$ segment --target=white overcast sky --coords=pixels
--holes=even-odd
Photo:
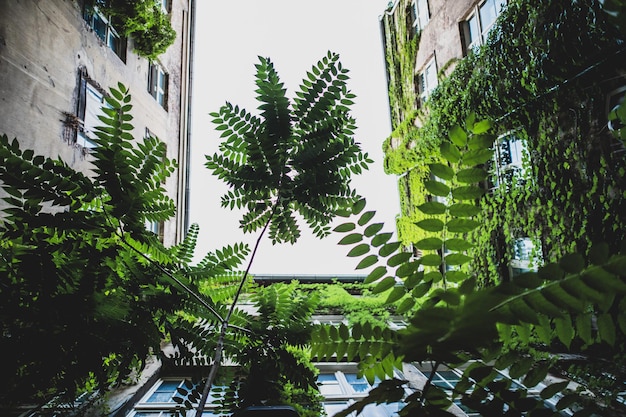
[[[383,174],[381,142],[390,134],[390,124],[379,16],[384,12],[389,0],[246,0],[230,1],[198,0],[197,4],[192,114],[190,221],[200,225],[200,233],[196,254],[198,258],[204,253],[238,242],[248,242],[252,247],[257,238],[257,234],[244,234],[237,228],[241,213],[221,208],[219,199],[227,189],[204,166],[205,156],[218,150],[219,137],[208,113],[217,111],[227,100],[256,114],[254,75],[258,56],[270,57],[291,96],[309,69],[330,50],[339,54],[342,65],[350,70],[348,87],[357,97],[351,111],[357,122],[356,139],[375,162],[366,173],[353,179],[353,185],[368,201],[367,210],[376,210],[375,222],[386,222],[385,231],[395,232],[395,217],[399,210],[399,200],[395,177]],[[336,245],[342,235],[334,233],[322,241],[306,233],[296,244],[274,245],[265,237],[250,271],[259,274],[345,274],[364,273],[354,269],[359,259],[345,257],[348,247]]]

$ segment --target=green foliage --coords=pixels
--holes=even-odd
[[[542,382],[550,370],[558,369],[558,351],[576,352],[588,361],[593,354],[610,352],[618,358],[623,354],[624,326],[623,300],[626,293],[625,265],[626,253],[614,254],[606,243],[593,246],[586,256],[576,253],[560,256],[558,262],[549,263],[532,273],[528,273],[490,287],[476,287],[476,280],[466,268],[475,253],[466,235],[478,229],[484,217],[478,201],[479,193],[466,189],[486,176],[481,164],[489,157],[476,157],[488,149],[489,143],[475,138],[486,134],[490,124],[468,117],[464,126],[451,129],[448,141],[441,145],[445,164],[431,164],[430,169],[440,184],[429,183],[428,190],[442,197],[442,201],[422,204],[421,209],[427,218],[417,225],[429,236],[414,244],[426,252],[416,261],[408,254],[391,250],[380,253],[368,280],[376,281],[381,290],[394,287],[387,301],[405,306],[410,322],[406,329],[395,332],[382,328],[376,338],[374,329],[323,328],[314,335],[314,353],[327,360],[335,355],[359,360],[360,371],[370,379],[392,377],[389,367],[402,362],[432,363],[434,371],[443,366],[464,369],[463,377],[453,392],[446,392],[430,380],[419,390],[405,399],[401,395],[406,382],[388,378],[384,389],[372,391],[371,395],[339,414],[346,415],[371,403],[403,400],[406,406],[399,414],[446,415],[453,398],[459,398],[464,406],[486,415],[502,415],[505,411],[538,415],[546,413],[543,403],[527,393]],[[569,371],[582,386],[580,391],[571,391],[566,383],[557,383],[544,388],[541,393],[542,400],[561,394],[556,410],[579,407],[602,414],[612,412],[611,398],[619,388],[620,370],[605,364],[603,370],[612,375],[603,382]],[[597,401],[583,393],[583,389],[592,389],[608,399]],[[367,240],[363,237],[350,239],[350,244],[364,244]],[[362,204],[353,208],[353,216],[359,216],[364,208]],[[341,225],[337,228],[358,235],[353,229]],[[520,380],[525,389],[519,390],[512,379]],[[607,382],[614,380],[612,389],[607,390]],[[508,372],[505,379],[496,370]],[[389,266],[397,267],[396,272],[388,271]]]
[[[171,25],[169,16],[163,11],[159,2],[152,0],[129,1],[125,0],[88,0],[85,6],[89,9],[96,7],[105,14],[111,16],[113,20],[121,22],[121,32],[133,38],[135,51],[141,56],[153,60],[166,51],[176,38],[176,33]]]
[[[415,60],[421,33],[413,33],[413,28],[407,25],[408,19],[404,19],[404,13],[410,14],[409,10],[412,6],[409,1],[403,0],[398,2],[394,14],[386,13],[381,21],[385,28],[385,33],[389,36],[385,40],[385,55],[389,78],[389,99],[393,121],[405,119],[413,111],[417,98],[413,80],[406,78],[404,74],[415,74]]]
[[[295,215],[299,213],[317,237],[329,234],[329,223],[338,212],[354,201],[356,197],[349,184],[351,175],[360,173],[371,162],[353,137],[354,119],[348,114],[354,95],[346,88],[347,72],[338,60],[339,56],[330,52],[308,71],[292,103],[286,96],[286,92],[271,61],[260,57],[256,75],[257,97],[261,114],[257,117],[227,102],[218,112],[211,114],[224,140],[220,146],[220,152],[207,157],[206,166],[229,185],[230,189],[222,198],[222,206],[245,209],[245,213],[240,223],[244,232],[256,231],[268,224],[272,242],[295,242],[300,235],[300,228]]]
[[[200,287],[214,290],[240,278],[231,272],[248,253],[247,246],[237,245],[208,254],[197,266],[191,263],[198,228],[194,225],[184,241],[171,248],[164,247],[155,235],[144,228],[147,221],[167,221],[174,213],[174,204],[164,191],[163,182],[174,170],[176,162],[166,159],[164,145],[155,137],[136,140],[132,137],[131,96],[124,85],[111,89],[94,142],[98,145],[93,151],[93,170],[88,177],[62,162],[20,149],[19,141],[0,136],[0,178],[4,193],[3,220],[0,226],[0,314],[2,325],[1,350],[11,359],[2,382],[2,405],[35,401],[44,403],[52,397],[73,400],[76,392],[86,384],[105,390],[113,384],[126,380],[133,371],[141,370],[146,356],[159,350],[164,337],[178,338],[173,326],[180,308],[192,303],[207,316],[215,313],[208,308],[219,300],[220,292],[211,290],[211,298],[200,295]]]
[[[612,79],[621,62],[623,37],[607,19],[606,10],[618,12],[617,2],[607,2],[605,10],[595,1],[574,2],[558,1],[530,2],[522,0],[509,3],[491,32],[486,46],[459,62],[451,75],[441,82],[429,99],[424,112],[397,120],[396,129],[386,143],[386,169],[397,174],[408,173],[400,179],[402,215],[397,221],[400,241],[406,246],[423,238],[421,231],[413,226],[420,213],[414,208],[422,202],[424,174],[420,170],[439,156],[439,145],[455,125],[461,124],[472,110],[481,117],[499,121],[497,134],[513,131],[525,142],[528,151],[524,162],[525,176],[493,191],[493,195],[482,201],[489,214],[474,236],[480,262],[475,264],[481,282],[488,285],[498,276],[506,276],[506,267],[513,256],[510,249],[517,237],[529,237],[541,246],[534,259],[560,256],[573,250],[584,252],[596,241],[618,242],[624,239],[624,188],[625,159],[610,150],[622,146],[596,125],[596,120],[606,120],[605,95],[608,87],[604,80]],[[414,73],[405,72],[405,79],[413,79]],[[589,29],[580,34],[581,25]]]

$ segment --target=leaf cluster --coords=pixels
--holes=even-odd
[[[22,150],[18,140],[10,141],[4,134],[0,139],[0,177],[3,193],[3,218],[0,227],[0,312],[2,327],[0,349],[11,358],[2,383],[2,404],[16,404],[33,401],[43,403],[55,396],[72,402],[76,392],[86,385],[105,390],[113,384],[124,381],[143,367],[145,358],[159,350],[162,339],[178,337],[174,328],[180,307],[193,303],[202,306],[204,315],[214,314],[210,307],[225,297],[233,297],[221,289],[239,278],[230,272],[247,256],[248,250],[244,245],[228,246],[206,256],[198,265],[191,265],[198,231],[195,225],[180,244],[167,248],[144,226],[148,221],[165,222],[175,214],[175,206],[162,184],[175,171],[176,163],[166,158],[165,145],[154,137],[135,140],[132,135],[131,96],[126,87],[120,84],[110,90],[94,139],[97,146],[92,153],[92,169],[87,176],[61,161],[35,154],[32,150]],[[211,290],[211,297],[201,295],[201,288]]]
[[[101,11],[112,17],[114,22],[120,22],[121,30],[125,35],[133,38],[135,51],[141,56],[153,60],[166,51],[176,38],[176,31],[171,27],[170,17],[163,11],[159,2],[152,0],[129,1],[125,0],[87,0],[85,7],[89,10],[93,10],[95,6]]]
[[[348,71],[341,66],[338,55],[330,52],[311,68],[301,84],[294,99],[290,101],[271,60],[260,57],[257,65],[256,82],[260,114],[256,116],[227,102],[218,112],[211,114],[223,139],[219,152],[207,157],[206,165],[214,174],[227,183],[230,189],[222,198],[222,206],[246,210],[240,224],[244,232],[252,232],[269,224],[269,236],[273,242],[295,242],[301,233],[296,214],[300,215],[317,237],[329,234],[329,223],[340,210],[353,202],[356,196],[349,184],[352,174],[360,173],[371,162],[353,137],[355,124],[348,110],[355,96],[347,89]]]

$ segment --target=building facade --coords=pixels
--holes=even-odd
[[[485,281],[505,279],[576,249],[584,252],[592,241],[618,242],[623,240],[624,208],[624,145],[610,133],[615,129],[608,120],[609,112],[623,101],[626,84],[623,35],[611,25],[599,2],[530,2],[522,0],[469,0],[454,2],[439,0],[397,0],[380,17],[386,60],[393,133],[384,142],[386,172],[397,175],[402,212],[397,221],[398,235],[408,251],[420,236],[415,224],[422,219],[416,207],[431,198],[423,187],[428,175],[424,167],[435,161],[439,147],[455,124],[462,125],[470,113],[493,122],[494,158],[487,163],[491,178],[483,184],[488,196],[484,201],[489,220],[480,229],[481,236],[490,236],[484,263],[477,268]]]
[[[134,137],[156,136],[166,144],[168,158],[177,160],[178,168],[165,184],[169,196],[175,201],[177,208],[176,218],[163,224],[146,225],[168,246],[182,240],[187,226],[187,168],[189,136],[191,45],[193,21],[193,1],[184,0],[162,1],[161,5],[176,33],[174,43],[155,59],[144,58],[135,52],[134,39],[126,39],[110,18],[97,10],[90,10],[82,0],[25,1],[3,0],[0,20],[0,133],[19,140],[22,149],[31,148],[38,154],[50,157],[59,157],[73,168],[88,173],[90,169],[89,149],[95,145],[90,141],[109,88],[121,83],[128,87],[132,96]]]

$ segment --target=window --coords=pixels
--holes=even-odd
[[[167,417],[171,416],[179,404],[174,401],[174,397],[180,388],[188,390],[194,385],[188,380],[181,378],[164,378],[157,381],[155,384],[141,400],[135,404],[133,411],[127,416],[132,417]],[[221,391],[224,387],[214,387],[207,401],[206,409],[203,413],[203,417],[216,416],[220,415],[212,404],[218,398],[217,393]],[[194,416],[196,410],[190,410],[186,413],[181,415]]]
[[[437,386],[447,391],[451,391],[457,384],[461,380],[462,370],[458,369],[447,369],[443,368],[437,370],[432,377],[432,381],[433,385]],[[454,399],[454,404],[460,408],[466,416],[473,417],[479,417],[483,415],[469,408],[461,403],[461,398]],[[533,389],[528,391],[529,397],[533,397],[539,399],[538,395],[541,389],[545,387],[542,383]],[[511,383],[511,389],[525,390],[524,386],[514,380]],[[494,377],[496,381],[507,377],[505,373],[498,371],[498,376]],[[431,370],[420,370],[425,378],[429,378],[432,372]],[[550,406],[550,400],[547,400],[544,406],[546,408]]]
[[[466,41],[466,46],[467,50],[476,49],[486,41],[487,36],[497,17],[506,5],[506,0],[486,0],[474,8],[472,12],[464,23],[463,28]]]
[[[607,114],[609,119],[608,123],[608,127],[611,132],[616,131],[625,127],[617,113],[620,106],[624,108],[626,101],[626,85],[611,92],[607,97]],[[612,113],[614,113],[615,117],[613,117]],[[624,112],[624,109],[619,111]]]
[[[79,92],[77,110],[77,115],[81,125],[78,130],[76,142],[82,147],[90,149],[94,148],[96,145],[93,139],[95,139],[95,127],[104,125],[98,117],[104,115],[102,107],[107,105],[104,99],[104,91],[85,75],[84,71],[80,76]]]
[[[161,7],[161,9],[164,13],[169,14],[171,10],[171,0],[157,0]]]
[[[429,13],[428,0],[414,0],[411,8],[413,29],[413,33],[416,33],[424,29],[424,28],[429,21],[430,14]]]
[[[120,36],[113,26],[109,18],[105,16],[95,8],[92,10],[86,10],[84,14],[84,18],[89,26],[91,27],[96,35],[123,61],[125,62],[126,58],[126,39]]]
[[[436,61],[433,57],[424,67],[424,69],[418,74],[417,79],[417,87],[420,103],[421,106],[426,100],[430,94],[435,88],[438,84],[436,62]]]
[[[521,237],[514,240],[512,244],[512,258],[509,265],[510,273],[511,277],[513,277],[527,272],[536,271],[538,264],[543,262],[541,251],[533,241],[528,237]]]
[[[148,91],[163,108],[167,110],[167,97],[168,79],[168,75],[159,64],[151,62],[149,67],[148,80]]]
[[[318,376],[317,383],[320,392],[325,398],[323,405],[327,415],[331,416],[347,407],[359,399],[365,397],[370,389],[374,387],[378,384],[378,380],[371,386],[364,377],[358,377],[357,372],[343,371],[337,371],[331,372],[322,370]],[[374,404],[366,406],[359,417],[386,417],[399,416],[398,412],[405,404],[401,402],[396,403],[384,404]]]
[[[526,175],[526,171],[524,161],[524,156],[528,153],[525,139],[521,138],[513,132],[504,135],[499,138],[494,149],[494,157],[490,169],[491,172],[489,188],[492,189],[498,188],[501,184],[511,185],[514,183],[522,185]]]
[[[146,221],[145,225],[147,230],[155,234],[158,238],[161,243],[165,242],[164,241],[164,222],[162,221]]]

